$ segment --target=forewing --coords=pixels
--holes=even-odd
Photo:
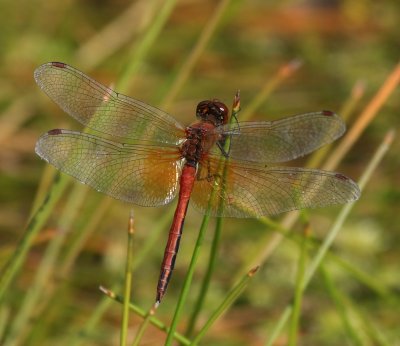
[[[156,149],[150,146],[123,144],[101,139],[95,136],[78,132],[56,129],[42,135],[37,142],[35,150],[37,154],[63,172],[70,175],[97,190],[115,198],[128,202],[144,206],[156,206],[168,203],[175,197],[177,190],[177,183],[181,170],[181,163],[175,147],[164,147]]]
[[[232,162],[228,161],[225,174],[219,169],[220,174],[212,175],[206,172],[218,172],[218,161],[209,159],[207,163],[208,169],[205,164],[201,169],[202,173],[195,185],[192,196],[192,202],[195,208],[206,214],[210,204],[211,208],[208,213],[213,216],[236,217],[244,218],[249,217],[258,217],[268,215],[273,215],[296,209],[322,207],[350,202],[358,199],[360,191],[356,183],[342,174],[318,170],[283,167],[265,167],[253,164]],[[215,196],[211,199],[213,188],[215,188]]]
[[[118,93],[92,79],[83,73],[66,64],[53,62],[44,64],[35,70],[34,76],[37,83],[44,92],[66,112],[83,124],[88,127],[107,134],[126,138],[174,144],[180,143],[184,134],[183,127],[168,114],[156,108],[134,99]]]
[[[345,125],[339,116],[332,112],[328,111],[317,112],[298,115],[271,122],[245,122],[237,124],[233,123],[220,127],[215,130],[218,134],[222,134],[231,137],[229,156],[234,159],[264,163],[283,162],[288,161],[307,154],[328,143],[332,142],[343,134],[345,130]],[[213,148],[214,153],[218,152],[218,148]]]

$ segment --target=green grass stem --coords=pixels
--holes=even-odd
[[[96,206],[96,210],[91,215],[88,219],[85,219],[85,223],[79,230],[79,232],[76,232],[67,246],[65,253],[61,261],[59,273],[59,277],[66,277],[70,271],[76,259],[89,238],[99,225],[101,221],[109,210],[112,202],[111,198],[102,198],[101,202]]]
[[[301,67],[302,63],[299,59],[294,59],[283,65],[281,67],[272,78],[266,78],[266,82],[260,90],[250,102],[246,106],[243,110],[241,114],[241,121],[248,121],[253,115],[257,110],[266,100],[285,80],[291,76]]]
[[[307,225],[304,231],[300,249],[297,274],[295,287],[295,291],[293,305],[293,311],[289,331],[289,336],[288,345],[293,346],[297,345],[297,337],[299,328],[299,324],[301,309],[303,294],[304,293],[302,289],[305,273],[306,264],[307,256],[307,245],[310,234],[310,227],[311,226]]]
[[[340,257],[333,252],[329,251],[326,255],[332,261],[343,270],[347,271],[349,273],[361,283],[385,299],[395,301],[396,297],[391,294],[385,286],[384,286],[373,277],[366,272],[356,267],[351,263]],[[262,218],[260,221],[274,230],[274,232],[277,232],[287,239],[295,243],[300,247],[301,247],[303,236],[296,233],[289,232],[290,230],[283,228],[281,224],[278,223],[266,218]],[[320,245],[318,241],[312,238],[309,238],[307,243],[309,248],[309,250],[313,250]]]
[[[171,324],[167,337],[165,344],[165,346],[171,346],[177,326],[185,305],[187,297],[189,293],[190,288],[194,273],[195,268],[200,252],[204,239],[205,234],[207,229],[210,217],[209,215],[205,215],[201,224],[196,243],[194,248],[189,266],[187,272],[180,295],[179,296],[177,304]]]
[[[341,210],[334,223],[330,229],[327,236],[307,269],[301,290],[305,292],[305,290],[322,261],[327,252],[327,251],[332,244],[336,236],[343,225],[345,220],[354,206],[354,204],[346,204]],[[359,181],[359,186],[362,191],[369,180],[380,162],[388,150],[394,138],[394,131],[389,131],[371,159]],[[275,326],[273,333],[265,345],[271,345],[276,341],[272,337],[277,337],[286,323],[292,313],[293,309],[292,305],[290,305],[285,308],[279,321],[279,330]]]
[[[306,276],[303,289],[308,285],[326,254],[340,230],[350,212],[355,204],[351,203],[344,206],[335,221],[327,236],[322,244],[313,260],[307,270]],[[361,191],[365,188],[366,184],[382,159],[388,150],[394,138],[394,131],[389,131],[386,135],[383,141],[374,154],[372,158],[361,177],[358,183]]]
[[[173,336],[173,334],[175,331],[185,303],[187,298],[193,277],[194,271],[200,251],[208,225],[210,217],[209,213],[206,212],[201,225],[198,236],[189,266],[180,295],[178,301],[171,325],[170,331],[167,336],[166,345],[171,345]],[[239,91],[235,96],[233,105],[232,110],[232,114],[236,114],[240,109],[240,100]],[[215,188],[211,191],[210,198],[208,204],[207,210],[210,210],[212,205],[215,201],[217,197],[217,189]],[[225,159],[221,156],[221,164],[219,168],[222,170],[222,178],[225,174],[225,164],[224,166]],[[229,148],[229,138],[227,138],[225,145]]]
[[[150,49],[154,44],[162,29],[169,17],[176,4],[176,0],[165,0],[163,3],[152,23],[148,28],[137,45],[134,46],[129,60],[129,64],[125,67],[117,84],[117,90],[127,90],[132,83],[134,77],[137,73],[145,57]]]
[[[342,106],[338,113],[345,123],[348,123],[350,118],[354,113],[365,91],[365,86],[363,82],[358,81],[354,86],[349,96]],[[334,143],[331,143],[324,146],[311,155],[309,159],[306,164],[306,167],[311,168],[319,168],[325,157],[328,157],[329,152],[333,149]]]
[[[291,306],[285,309],[279,318],[277,322],[271,332],[270,335],[265,344],[265,346],[271,346],[275,345],[275,342],[281,333],[291,315],[292,311]]]
[[[232,289],[226,296],[225,298],[217,308],[208,319],[204,325],[193,340],[191,345],[197,345],[200,341],[205,335],[216,320],[230,307],[243,291],[248,284],[250,280],[256,273],[259,267],[255,267],[248,272]]]
[[[88,340],[90,337],[93,331],[98,324],[101,319],[107,311],[112,305],[114,301],[106,298],[104,298],[98,303],[93,312],[86,321],[84,327],[77,332],[73,333],[66,344],[70,346],[75,346],[84,345],[88,344]],[[121,289],[121,284],[117,284],[113,287],[112,291]],[[124,299],[120,298],[120,302],[122,303]]]
[[[158,247],[160,236],[164,233],[172,219],[174,211],[173,208],[169,208],[169,210],[164,213],[158,218],[157,223],[154,228],[151,229],[151,232],[149,232],[145,242],[140,248],[135,256],[133,260],[133,270],[139,267],[153,249]]]
[[[111,290],[107,289],[101,286],[100,289],[105,295],[113,300],[118,302],[122,304],[124,298],[116,294]],[[155,326],[161,330],[167,332],[171,331],[167,326],[154,316],[150,316],[149,320],[151,324]],[[130,309],[134,312],[139,316],[145,318],[148,313],[144,310],[136,305],[130,302]],[[190,345],[190,340],[175,331],[172,336],[178,341],[184,345]]]
[[[65,177],[57,174],[52,185],[51,189],[42,204],[32,217],[27,226],[23,237],[9,260],[3,269],[1,274],[0,285],[0,301],[2,300],[10,284],[20,269],[34,240],[50,216],[55,206],[65,189],[69,180]]]
[[[74,61],[79,62],[80,68],[86,71],[91,70],[120,50],[123,50],[128,43],[137,35],[141,35],[146,31],[153,20],[162,1],[158,0],[141,0],[137,1],[131,1],[129,5],[117,16],[94,33],[89,39],[80,46],[74,55]]]
[[[215,230],[210,252],[207,268],[204,278],[202,282],[199,294],[197,299],[192,313],[189,319],[187,330],[185,334],[189,336],[193,333],[196,323],[197,319],[202,308],[205,300],[206,295],[208,291],[212,275],[214,271],[216,265],[216,261],[221,234],[223,219],[222,217],[217,218]],[[240,95],[239,90],[235,95],[232,107],[232,113],[229,121],[231,123],[237,119],[240,108]],[[218,172],[222,170],[222,176],[224,180],[227,173],[224,164],[225,160],[221,160],[220,167],[218,168]],[[229,152],[230,138],[227,138],[225,142],[224,148],[225,152]]]
[[[370,124],[377,114],[380,109],[395,90],[400,80],[400,62],[389,74],[379,90],[376,93],[371,100],[363,110],[353,125],[338,145],[332,152],[326,162],[322,167],[323,170],[334,170],[343,158],[352,147],[368,125]],[[265,263],[267,260],[278,247],[284,238],[283,234],[274,234],[272,237],[268,236],[264,241],[265,246],[259,252],[255,252],[251,264],[255,265],[261,263]],[[291,229],[297,220],[299,215],[299,211],[293,211],[287,213],[282,220],[281,224],[284,228]]]
[[[73,255],[67,256],[65,263],[60,267],[66,269],[61,272],[65,276],[68,272],[67,268],[71,267],[82,246],[90,235],[106,212],[109,208],[110,199],[104,199],[100,204],[101,209],[97,209],[97,213],[95,213],[87,226],[78,234],[83,235],[83,239],[77,240],[77,244],[72,247],[69,253],[73,251]],[[86,336],[90,335],[92,331],[106,312],[112,306],[112,301],[106,298],[104,298],[92,312],[85,325],[77,334],[73,336],[69,344],[72,345],[78,345],[82,343],[84,338],[81,336]],[[165,230],[165,225],[170,221],[171,213],[167,212],[159,220],[156,227],[149,233],[149,237],[146,238],[146,242],[134,256],[132,266],[132,270],[136,269],[139,266],[156,243],[162,231]],[[113,287],[113,291],[118,291],[122,285],[118,284]]]
[[[123,301],[122,318],[121,327],[120,346],[127,346],[127,338],[129,323],[129,310],[131,294],[132,284],[132,276],[134,252],[133,248],[134,242],[134,224],[133,208],[129,217],[128,236],[127,246],[126,267],[125,275],[124,292]]]
[[[350,304],[346,300],[344,296],[340,293],[335,284],[330,274],[322,262],[319,268],[327,291],[335,305],[343,325],[343,326],[352,345],[356,345],[360,346],[364,345],[362,338],[359,334],[356,328],[352,327],[351,318],[349,314],[348,308]]]
[[[206,295],[208,291],[212,275],[215,269],[219,245],[221,234],[223,219],[217,217],[213,240],[211,246],[209,258],[207,267],[205,275],[201,285],[200,291],[194,306],[193,312],[190,317],[187,328],[185,334],[189,337],[193,334],[196,324],[199,315],[204,303]]]
[[[170,107],[172,102],[176,97],[189,77],[196,63],[206,47],[216,30],[228,6],[231,2],[231,0],[220,0],[216,9],[212,13],[212,15],[204,26],[204,27],[195,45],[189,55],[185,60],[178,71],[171,87],[170,87],[161,104],[161,108],[166,109]]]
[[[130,60],[129,58],[130,63],[122,73],[118,81],[117,86],[118,90],[124,92],[129,88],[130,80],[137,71],[146,54],[154,43],[159,33],[169,16],[175,4],[176,0],[170,0],[165,2],[161,10],[146,34],[138,45],[132,52]],[[76,238],[68,250],[61,267],[61,274],[66,275],[69,271],[83,246],[97,226],[106,212],[109,208],[112,200],[104,198],[97,209],[98,213],[94,213],[84,229]],[[110,300],[103,300],[94,311],[80,335],[88,335],[111,305]],[[138,265],[145,255],[151,248],[150,245],[146,247],[146,251],[142,251],[139,259],[135,258],[134,266]],[[78,336],[73,338],[71,344],[78,345],[83,339]],[[152,232],[152,238],[154,242],[160,232]]]
[[[371,322],[370,318],[367,314],[362,311],[360,311],[361,307],[358,307],[352,304],[352,308],[357,314],[359,318],[362,322],[364,326],[363,330],[364,330],[367,336],[372,340],[371,344],[379,346],[390,346],[395,345],[398,340],[391,339],[393,340],[389,340],[390,337],[385,335],[381,330],[377,328],[375,324]],[[370,317],[375,317],[374,315]]]
[[[3,305],[0,309],[0,340],[3,340],[5,335],[5,333],[10,316],[10,312],[7,306],[5,305]]]
[[[46,291],[46,286],[51,280],[55,271],[56,261],[73,222],[77,215],[81,206],[84,202],[86,196],[85,193],[86,189],[81,186],[76,185],[69,197],[64,210],[58,223],[57,231],[55,235],[49,243],[36,273],[33,283],[24,298],[21,307],[12,324],[8,335],[9,345],[20,344],[24,344],[24,338],[29,334],[29,329],[28,323],[33,316],[39,314],[38,306],[41,306],[41,310],[47,304],[53,295]],[[39,323],[32,326],[39,326]]]
[[[148,312],[145,316],[139,328],[133,341],[132,346],[139,346],[143,336],[150,322],[150,318],[155,314],[156,307],[154,305]]]

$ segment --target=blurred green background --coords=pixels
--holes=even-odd
[[[400,60],[400,1],[386,0],[243,1],[177,0],[151,42],[146,42],[167,1],[93,1],[3,1],[0,5],[0,142],[0,259],[4,267],[23,235],[34,205],[39,206],[50,186],[53,170],[34,154],[34,145],[40,134],[52,128],[81,129],[79,125],[48,99],[35,84],[32,74],[35,68],[48,61],[64,61],[106,85],[114,85],[118,91],[167,110],[184,124],[193,123],[195,106],[202,99],[217,98],[230,105],[237,89],[241,89],[242,111],[268,84],[274,91],[250,114],[250,119],[270,120],[293,114],[328,109],[338,112],[350,101],[354,107],[348,122],[349,129]],[[19,273],[0,303],[0,337],[4,345],[95,345],[115,345],[119,343],[121,306],[114,301],[87,335],[79,334],[103,299],[97,288],[101,284],[111,288],[121,279],[125,267],[126,231],[130,206],[117,201],[104,202],[102,194],[72,185],[72,180],[28,254]],[[400,345],[399,321],[400,259],[400,144],[396,139],[355,205],[331,251],[369,279],[364,281],[336,261],[326,261],[325,267],[342,302],[342,310],[328,288],[326,276],[318,272],[304,295],[300,319],[299,345]],[[296,242],[286,238],[269,258],[233,307],[211,328],[203,345],[264,345],[283,310],[293,297],[299,250]],[[248,257],[262,250],[277,231],[256,220],[227,219],[224,224],[217,266],[200,320],[204,320],[241,275],[250,269]],[[134,271],[133,301],[146,310],[154,302],[156,282],[168,229],[175,203],[163,208],[135,208],[136,248],[138,252],[147,246],[156,228],[161,230]],[[336,170],[358,180],[387,131],[399,126],[400,93],[397,87]],[[201,221],[201,216],[189,209],[174,276],[157,316],[167,324],[171,320]],[[341,208],[334,207],[305,212],[317,241],[321,241]],[[191,293],[179,331],[183,331],[197,295],[212,237],[212,226],[207,235]],[[40,280],[38,274],[50,245],[61,233],[63,237],[48,273]],[[142,345],[162,345],[166,335],[155,327],[148,327]],[[201,36],[205,46],[193,60],[179,89],[174,89]],[[39,292],[29,312],[21,309],[33,284]],[[89,221],[93,226],[74,254],[71,250]],[[130,336],[137,330],[141,318],[131,315]],[[273,345],[286,345],[288,336],[284,331]],[[211,30],[218,10],[222,13],[208,39],[203,30]],[[297,69],[286,73],[290,61],[301,62]],[[69,202],[71,191],[76,192],[81,201]],[[293,229],[300,236],[303,225],[300,221]],[[27,319],[23,324],[16,324],[20,315]],[[65,209],[77,207],[70,215]],[[303,166],[306,159],[293,163]]]

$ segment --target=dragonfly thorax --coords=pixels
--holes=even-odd
[[[211,135],[212,131],[215,127],[212,123],[202,121],[193,124],[186,128],[186,140],[183,144],[181,148],[181,153],[182,157],[186,159],[187,164],[196,167],[198,163],[202,158],[210,149],[214,144],[216,140],[215,135]]]

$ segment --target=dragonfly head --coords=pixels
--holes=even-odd
[[[215,100],[209,100],[201,101],[197,106],[196,111],[196,115],[198,119],[205,121],[210,122],[216,126],[219,126],[227,123],[228,119],[228,109],[226,105],[218,100],[214,99]]]

